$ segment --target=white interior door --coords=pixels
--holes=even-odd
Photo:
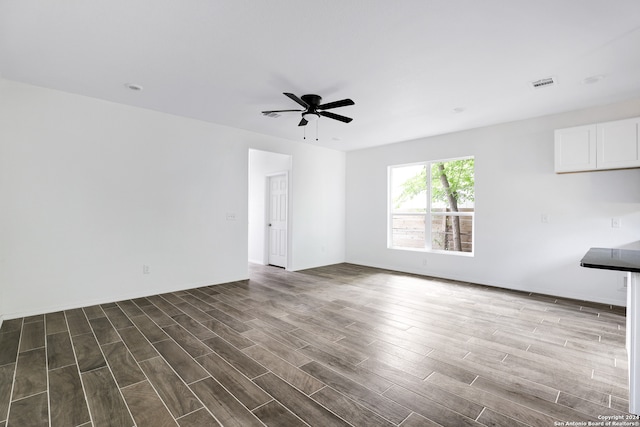
[[[287,215],[288,193],[288,181],[286,173],[269,177],[268,179],[269,193],[268,234],[269,238],[268,247],[268,264],[281,267],[286,268],[287,250]]]

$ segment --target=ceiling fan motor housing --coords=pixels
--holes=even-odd
[[[310,106],[309,111],[315,111],[316,107],[320,105],[322,98],[321,96],[313,94],[308,94],[306,95],[302,95],[301,98],[304,102],[308,104],[309,108]]]

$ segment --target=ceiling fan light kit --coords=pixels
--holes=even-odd
[[[307,122],[316,121],[320,118],[320,115],[317,113],[303,113],[302,116]]]
[[[307,94],[299,97],[292,93],[282,93],[305,109],[293,110],[279,110],[261,111],[264,116],[271,116],[274,114],[286,112],[301,112],[301,119],[298,126],[305,126],[310,122],[319,120],[320,116],[326,117],[346,123],[350,123],[353,119],[345,116],[326,111],[327,110],[346,106],[355,105],[354,101],[348,98],[328,103],[322,104],[322,97],[314,94]]]

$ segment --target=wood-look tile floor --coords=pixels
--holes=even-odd
[[[0,427],[57,426],[321,426],[551,426],[570,421],[601,421],[601,416],[626,415],[628,399],[624,309],[410,275],[346,264],[290,273],[277,268],[251,265],[249,280],[5,321],[0,331]]]

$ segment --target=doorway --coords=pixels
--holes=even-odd
[[[248,262],[266,265],[275,265],[286,268],[290,268],[292,255],[291,250],[291,197],[290,193],[292,156],[283,154],[259,150],[250,149],[249,154],[248,247]],[[277,176],[281,178],[285,177],[284,183],[278,181],[277,186],[285,194],[279,194],[278,199],[281,206],[271,206],[271,187],[276,185]],[[270,221],[273,219],[279,219],[279,221]]]

